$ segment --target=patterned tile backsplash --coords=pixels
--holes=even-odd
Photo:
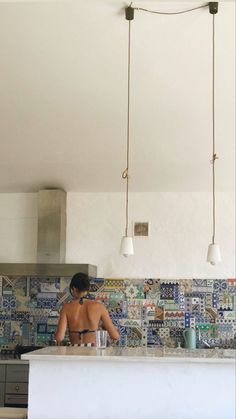
[[[123,346],[130,346],[151,345],[176,347],[179,341],[183,346],[183,329],[189,327],[195,327],[198,339],[198,346],[202,348],[206,345],[224,347],[235,347],[236,337],[236,279],[180,279],[176,280],[154,279],[109,279],[97,278],[91,282],[90,298],[100,301],[108,308],[110,315],[120,332],[120,339],[117,344]],[[56,328],[60,309],[63,304],[71,299],[68,287],[71,278],[65,277],[36,277],[0,276],[0,345],[12,343],[31,344],[39,345],[48,344]]]

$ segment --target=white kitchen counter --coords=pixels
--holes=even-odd
[[[164,348],[121,348],[111,347],[104,350],[98,350],[95,348],[80,347],[72,346],[65,347],[47,347],[22,355],[22,359],[27,360],[34,360],[43,361],[47,360],[54,361],[61,360],[82,362],[86,360],[104,362],[108,361],[119,362],[130,362],[134,361],[143,362],[151,362],[168,363],[172,362],[179,363],[235,363],[236,355],[236,351],[228,349],[200,349],[190,350],[182,348],[180,349]]]
[[[30,365],[29,384],[29,410],[28,419],[158,419],[235,419],[235,350],[203,350],[135,348],[109,348],[99,351],[94,348],[64,347],[49,347],[22,355],[22,359],[29,360]]]

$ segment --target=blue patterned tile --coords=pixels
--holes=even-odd
[[[214,292],[218,292],[216,293],[222,292],[226,292],[228,288],[228,285],[227,280],[221,279],[217,279],[219,280],[214,280],[213,288]]]
[[[163,331],[168,331],[172,343],[182,340],[183,327],[203,327],[202,332],[204,338],[209,340],[211,345],[224,344],[225,339],[236,335],[236,326],[234,315],[236,310],[235,279],[183,279],[172,280],[147,278],[142,280],[134,279],[110,279],[98,278],[91,281],[90,298],[102,302],[107,308],[114,323],[119,329],[121,337],[120,345],[136,346],[141,343],[142,328],[147,329],[147,344],[160,346],[169,339]],[[61,306],[66,302],[70,301],[69,286],[70,278],[56,278],[54,283],[53,278],[19,277],[5,277],[0,283],[4,294],[0,298],[0,321],[5,323],[6,336],[8,341],[14,340],[15,333],[22,333],[24,341],[35,342],[46,342],[55,328]],[[40,332],[40,325],[45,324],[43,332]],[[50,330],[50,319],[55,322]],[[136,324],[136,328],[132,326],[132,322]],[[125,322],[130,327],[124,327]],[[48,293],[49,290],[56,293]]]
[[[13,296],[4,296],[3,299],[2,306],[3,304],[3,309],[7,310],[11,310],[15,308],[16,308],[16,298]]]

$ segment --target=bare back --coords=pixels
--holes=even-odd
[[[111,320],[108,312],[102,304],[91,300],[83,300],[83,304],[77,299],[64,305],[61,311],[57,331],[55,337],[58,342],[59,342],[63,339],[67,326],[68,328],[70,340],[72,344],[89,343],[95,342],[95,331],[98,330],[100,320],[102,320],[104,327],[108,332],[112,339],[119,339],[119,334]]]
[[[98,328],[102,313],[101,312],[102,305],[98,303],[88,300],[84,301],[82,305],[76,300],[66,306],[67,312],[67,321],[71,343],[81,343],[79,342],[87,343],[94,342],[94,333]],[[86,331],[88,333],[82,333]]]

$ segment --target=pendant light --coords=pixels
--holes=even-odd
[[[122,174],[122,178],[126,180],[126,194],[125,227],[125,235],[122,237],[120,249],[120,254],[126,257],[134,254],[133,241],[132,237],[128,235],[129,211],[129,168],[130,134],[130,86],[131,70],[130,66],[131,60],[131,22],[134,18],[134,9],[130,6],[125,9],[125,16],[128,21],[129,25],[128,34],[128,86],[127,119],[127,139],[126,154],[127,164],[126,168]]]
[[[212,139],[212,158],[211,162],[212,166],[212,214],[213,228],[212,241],[208,248],[207,258],[207,262],[212,263],[210,264],[215,265],[221,261],[221,256],[220,249],[219,245],[215,243],[215,233],[216,229],[215,227],[216,213],[215,190],[215,163],[218,158],[215,149],[215,15],[218,11],[218,2],[209,2],[209,11],[212,15],[213,19],[212,40],[212,96],[212,119],[213,127],[212,134],[213,132]]]

